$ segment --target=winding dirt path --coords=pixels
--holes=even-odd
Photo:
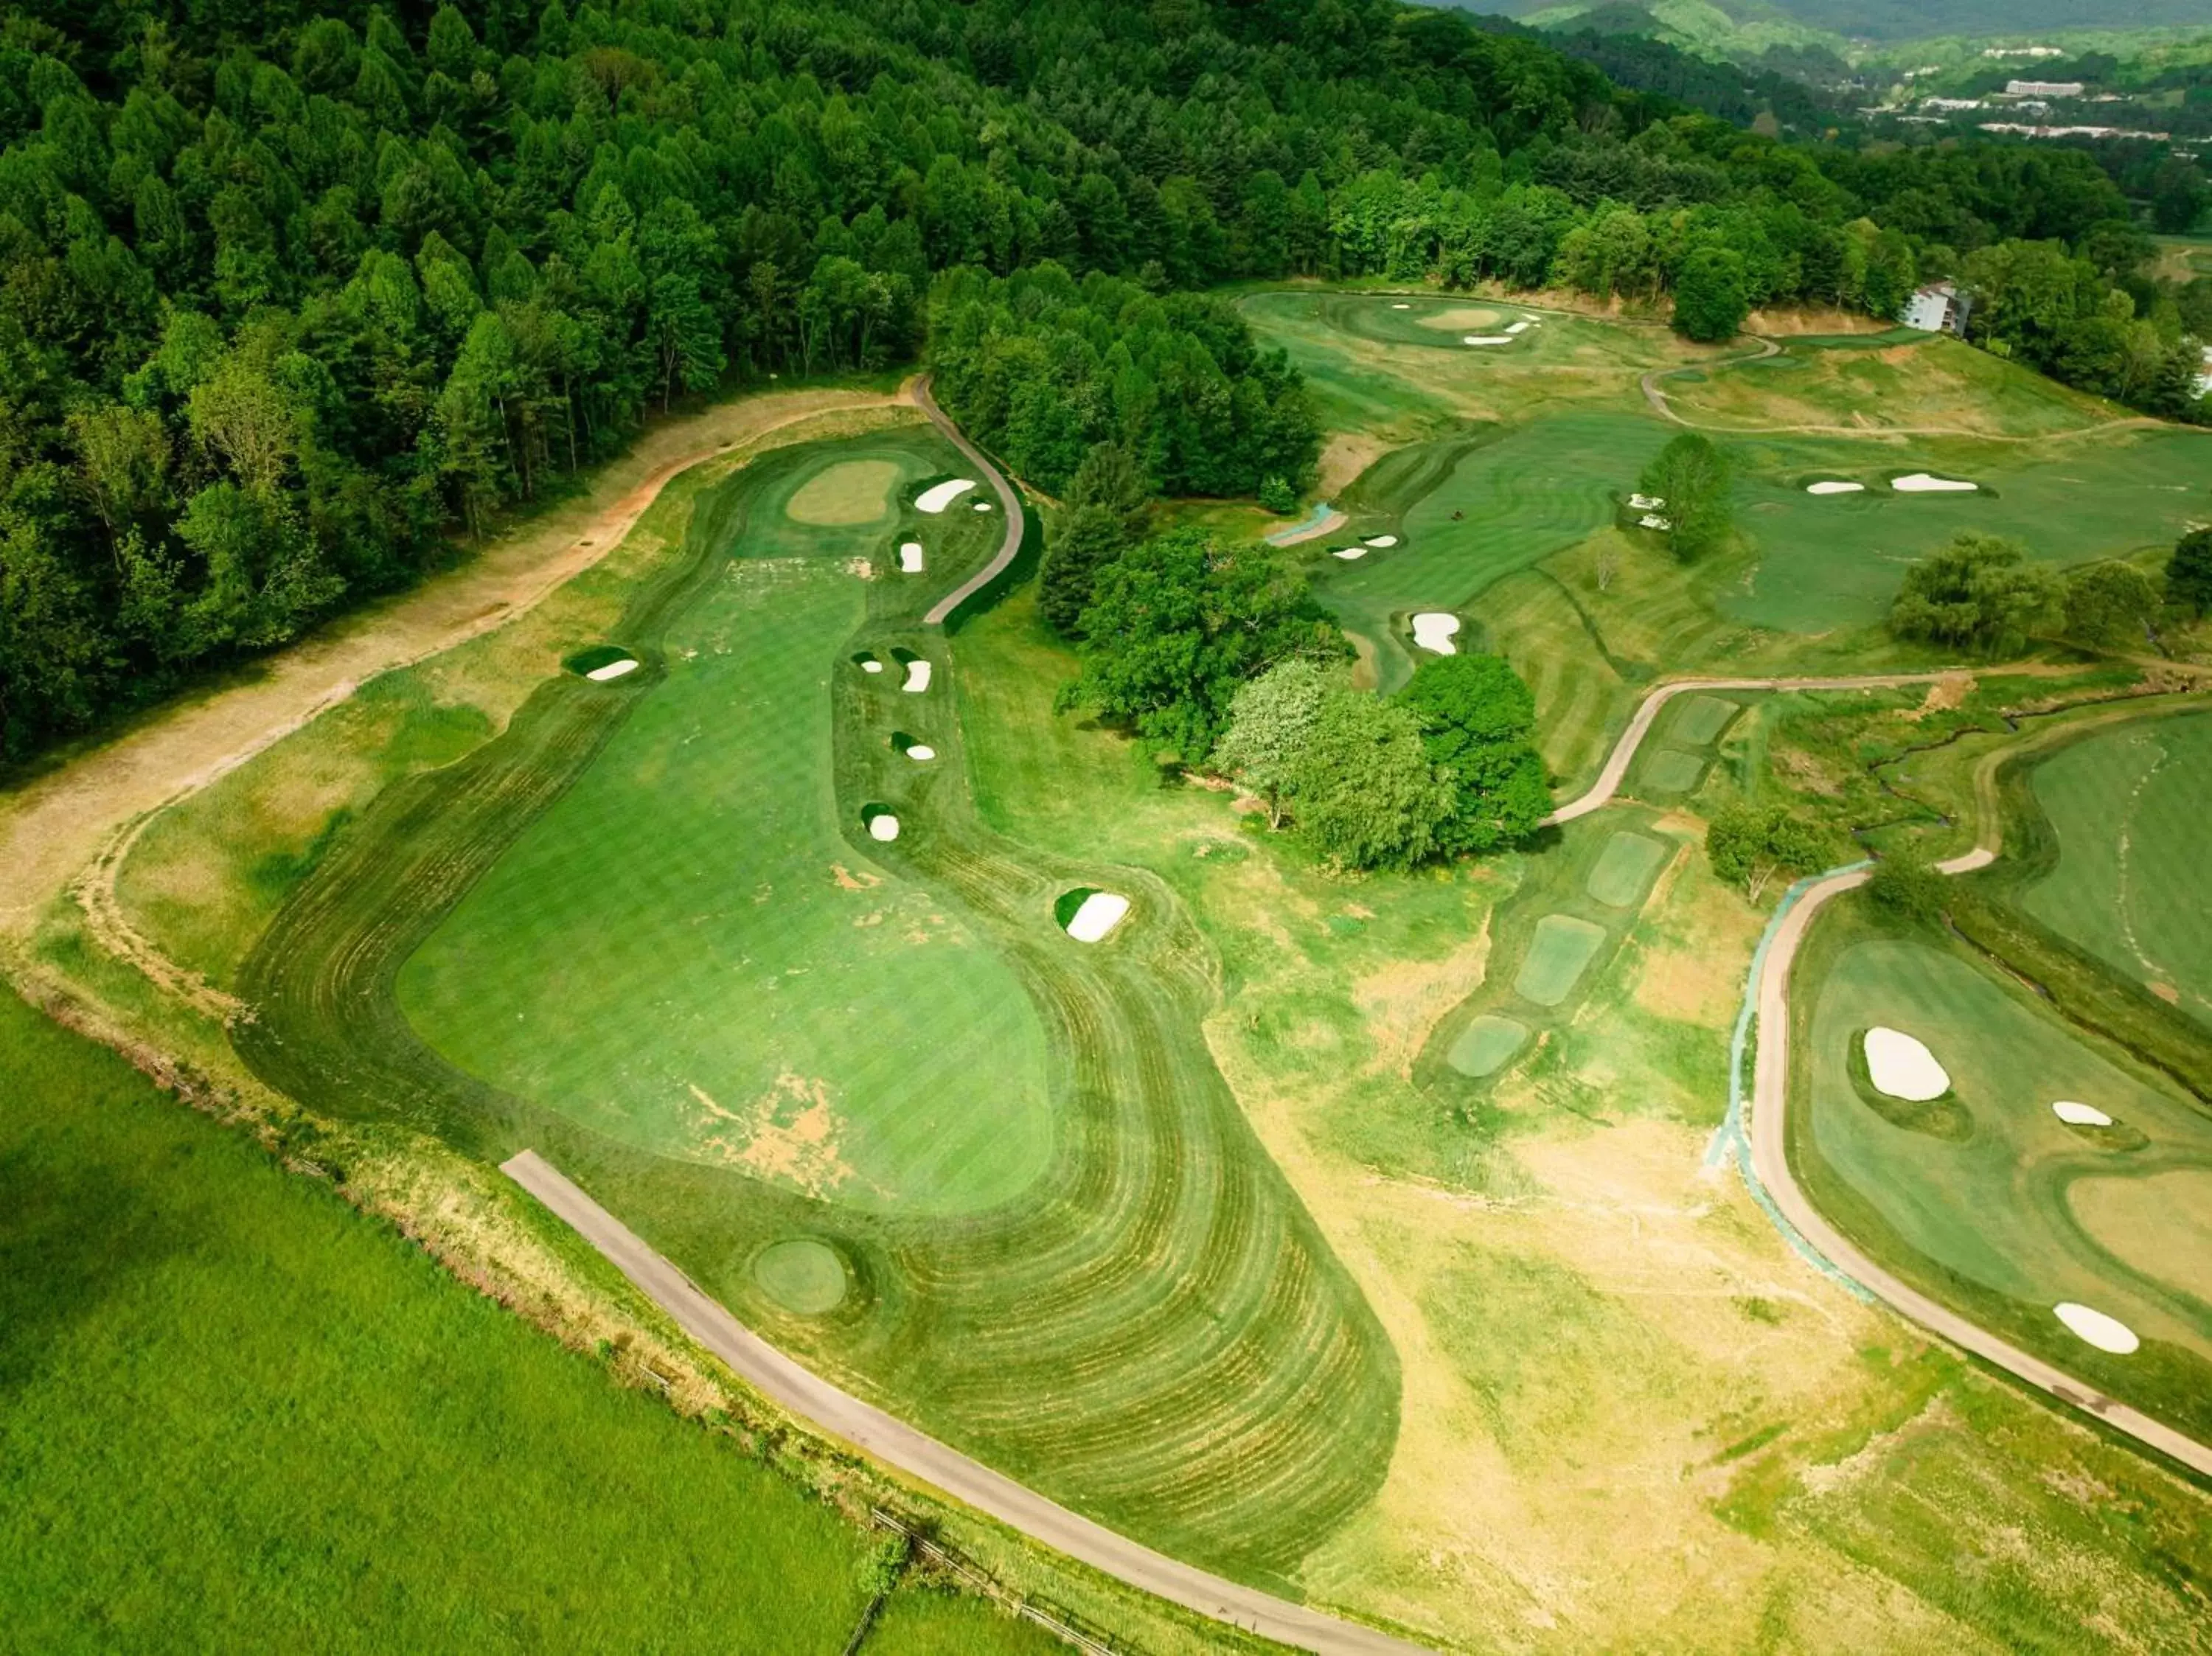
[[[910,389],[893,394],[845,391],[775,392],[743,398],[652,428],[623,456],[602,467],[577,500],[562,504],[409,592],[354,612],[261,663],[251,681],[180,700],[118,737],[0,798],[0,937],[25,937],[52,897],[138,818],[208,785],[350,696],[365,680],[441,652],[509,621],[598,561],[623,539],[673,477],[695,464],[784,428],[831,412],[914,402]],[[127,924],[115,939],[126,958],[137,958]],[[88,913],[120,920],[120,911],[95,901]],[[120,858],[106,857],[108,882]]]
[[[1799,889],[1769,934],[1752,988],[1757,1032],[1750,1113],[1751,1173],[1784,1219],[1832,1271],[1929,1332],[2202,1474],[2212,1477],[2212,1448],[2081,1381],[2051,1363],[2011,1344],[1900,1280],[1871,1259],[1824,1216],[1796,1183],[1787,1157],[1790,979],[1797,952],[1822,907],[1872,877],[1864,864],[1826,874]],[[1551,824],[1572,821],[1612,801],[1659,712],[1675,696],[1693,691],[1881,688],[1931,682],[1947,674],[1929,672],[1853,677],[1685,680],[1662,686],[1646,696],[1590,790],[1545,820]],[[1976,792],[1983,823],[1974,848],[1935,864],[1946,875],[1965,874],[1994,864],[2001,850],[1994,790],[1978,772]]]
[[[755,1389],[809,1423],[1085,1565],[1207,1617],[1322,1656],[1407,1656],[1423,1647],[1214,1575],[1147,1548],[1057,1504],[820,1378],[744,1327],[720,1304],[534,1151],[525,1150],[501,1169],[580,1234],[690,1336]]]

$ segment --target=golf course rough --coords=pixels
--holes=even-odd
[[[1085,949],[1038,922],[1071,888],[1103,889],[1107,873],[990,834],[969,802],[957,695],[902,693],[957,647],[920,615],[996,549],[996,519],[961,511],[935,524],[927,579],[867,581],[852,566],[904,525],[808,523],[787,506],[827,470],[858,460],[892,465],[894,503],[957,462],[949,445],[920,427],[770,451],[699,494],[682,547],[637,587],[618,634],[669,666],[639,695],[612,697],[569,674],[544,682],[500,734],[458,761],[390,787],[295,889],[239,973],[258,1017],[233,1040],[263,1079],[335,1118],[398,1120],[490,1161],[533,1147],[741,1316],[770,1321],[779,1344],[985,1463],[1155,1547],[1242,1579],[1283,1589],[1301,1557],[1366,1503],[1386,1474],[1399,1421],[1397,1360],[1376,1319],[1236,1107],[1200,1028],[1220,992],[1212,951],[1170,889],[1133,870],[1110,876],[1147,919]],[[848,1275],[847,1298],[826,1315],[794,1313],[791,1276],[764,1251],[793,1237],[834,1249]],[[860,808],[886,802],[909,833],[876,841]],[[891,742],[896,730],[944,757],[919,767]],[[815,489],[805,512],[858,514]]]

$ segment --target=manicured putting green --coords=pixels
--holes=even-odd
[[[1534,1004],[1547,1007],[1559,1005],[1571,992],[1605,939],[1605,928],[1569,914],[1546,915],[1536,927],[1515,984],[1516,992]]]
[[[786,504],[786,514],[799,523],[821,527],[851,527],[877,524],[890,517],[893,510],[893,492],[902,480],[902,468],[892,461],[870,458],[851,460],[827,466],[792,493]]]
[[[1652,877],[1665,861],[1671,849],[1664,841],[1628,830],[1620,830],[1612,835],[1586,881],[1586,890],[1592,898],[1612,907],[1630,908],[1640,901]]]
[[[1702,777],[1706,761],[1702,755],[1674,749],[1662,749],[1652,754],[1642,766],[1642,783],[1652,792],[1684,792],[1695,789]]]
[[[835,1248],[815,1238],[795,1236],[773,1243],[757,1256],[752,1265],[753,1279],[764,1293],[787,1310],[800,1315],[819,1315],[841,1304],[848,1290],[848,1275],[842,1261]]]
[[[1515,1019],[1486,1013],[1474,1019],[1456,1039],[1447,1054],[1447,1061],[1457,1072],[1475,1079],[1483,1079],[1499,1071],[1515,1057],[1528,1037],[1528,1027]]]
[[[399,1006],[422,1038],[468,1072],[634,1148],[756,1176],[833,1202],[921,1213],[972,1210],[1008,1200],[1042,1171],[1053,1146],[1043,1031],[1021,981],[1002,955],[925,889],[872,864],[854,845],[903,855],[890,828],[921,829],[927,813],[880,792],[867,812],[842,811],[824,777],[833,748],[833,698],[823,688],[879,589],[846,567],[855,537],[787,530],[779,511],[769,525],[815,555],[749,560],[750,531],[736,537],[737,557],[667,632],[667,675],[638,701],[591,767],[530,825],[398,971]],[[805,493],[805,476],[747,470],[732,483],[780,503],[779,485]],[[942,469],[931,442],[903,462],[908,482]],[[848,693],[896,698],[893,682],[851,672]],[[838,453],[833,448],[761,463],[798,473]]]
[[[2202,1022],[2212,1023],[2212,867],[2204,856],[2204,812],[2212,798],[2212,714],[2125,725],[2075,743],[2039,764],[2032,778],[2034,797],[2057,837],[2059,853],[2055,868],[2027,891],[2023,904],[2035,918]]]
[[[2100,1307],[2147,1336],[2183,1341],[2212,1358],[2212,1311],[2184,1314],[2156,1267],[2154,1237],[2173,1213],[2177,1187],[2159,1181],[2180,1166],[2212,1170],[2212,1119],[2115,1065],[2059,1022],[1957,955],[1917,940],[1874,937],[1848,943],[1811,985],[1801,977],[1799,992],[1814,995],[1805,1071],[1809,1092],[1809,1131],[1828,1173],[1850,1187],[1851,1205],[1878,1215],[1898,1243],[1970,1283],[2038,1308],[2068,1300]],[[1857,1083],[1864,1033],[1882,1027],[1907,1031],[1932,1047],[1972,1117],[1971,1132],[1936,1131],[1942,1123],[1896,1113]],[[2052,1112],[2053,1099],[2085,1103],[2139,1129],[2148,1145],[2134,1150],[2092,1143]],[[2080,1180],[2094,1189],[2079,1224],[2068,1210],[2067,1192]],[[2110,1253],[2086,1243],[2081,1225],[2087,1223]]]
[[[1739,710],[1739,704],[1717,696],[1700,694],[1691,698],[1682,709],[1675,725],[1676,738],[1691,745],[1707,745],[1718,738]]]

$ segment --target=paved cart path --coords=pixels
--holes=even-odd
[[[932,394],[927,376],[923,376],[913,385],[914,400],[931,421],[981,474],[997,495],[1005,530],[1000,549],[986,565],[928,610],[924,617],[925,624],[942,625],[965,600],[1004,573],[1019,553],[1025,524],[1020,498],[1006,477],[940,409]]]
[[[502,1170],[577,1232],[699,1343],[750,1386],[808,1423],[1086,1565],[1213,1619],[1322,1656],[1402,1656],[1422,1647],[1223,1579],[1158,1553],[1056,1504],[815,1374],[744,1326],[721,1305],[535,1152],[525,1150],[504,1164]]]
[[[1803,889],[1770,936],[1752,988],[1758,1032],[1751,1101],[1751,1171],[1789,1224],[1837,1271],[1924,1329],[2203,1475],[2212,1477],[2212,1449],[2008,1343],[1907,1284],[1877,1265],[1825,1218],[1797,1185],[1786,1155],[1790,974],[1796,954],[1820,910],[1832,899],[1866,883],[1871,871],[1859,865],[1827,874]],[[1659,713],[1676,695],[1694,692],[1871,689],[1935,682],[1947,674],[1928,672],[1855,677],[1684,680],[1667,684],[1649,694],[1618,741],[1592,788],[1545,820],[1560,824],[1590,814],[1613,800]],[[1984,824],[1984,843],[1935,865],[1946,875],[1964,874],[1992,864],[1998,855],[1993,821]]]

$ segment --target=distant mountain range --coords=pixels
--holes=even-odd
[[[1710,8],[1736,24],[1779,39],[1796,29],[1869,40],[1901,40],[1946,36],[2015,38],[2038,30],[2212,27],[2212,0],[1715,0]],[[1468,0],[1461,9],[1550,23],[1596,7],[1553,0]],[[1661,13],[1674,9],[1662,3]]]

